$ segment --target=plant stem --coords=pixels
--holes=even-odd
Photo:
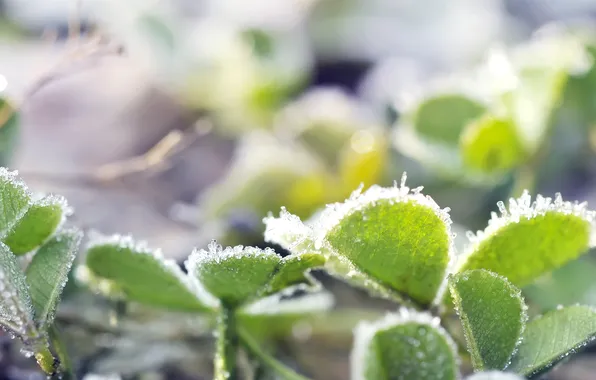
[[[265,352],[254,339],[248,333],[241,329],[239,331],[240,343],[254,356],[260,360],[265,365],[278,374],[282,379],[289,380],[311,380],[297,373],[293,370],[285,365],[281,362]]]
[[[60,373],[63,379],[74,379],[73,370],[71,361],[63,341],[62,341],[59,330],[55,324],[49,327],[49,337],[55,352],[60,360],[60,365],[59,367]]]
[[[237,375],[236,354],[239,343],[236,328],[236,322],[234,310],[223,306],[217,320],[217,335],[216,350],[214,366],[214,380],[238,379]]]

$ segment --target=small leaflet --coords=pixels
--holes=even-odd
[[[184,311],[192,311],[197,312],[208,311],[218,306],[219,302],[203,289],[200,284],[184,273],[174,260],[165,259],[161,251],[150,249],[145,242],[137,242],[130,236],[114,235],[110,236],[97,236],[91,239],[87,249],[86,266],[98,277],[102,277],[115,283],[118,287],[129,299],[149,305],[164,307]]]
[[[331,269],[343,267],[349,271],[338,275],[350,278],[350,267],[382,286],[424,305],[439,300],[445,289],[447,267],[455,256],[449,209],[442,209],[428,196],[421,194],[422,188],[411,189],[405,185],[406,175],[404,174],[400,185],[387,188],[373,186],[363,193],[359,188],[346,202],[329,205],[321,215],[313,227],[315,248],[336,258],[335,265]]]
[[[506,368],[520,343],[527,319],[527,307],[521,295],[521,291],[509,283],[506,278],[485,270],[473,270],[450,276],[449,287],[455,308],[462,324],[467,347],[474,369],[478,371],[496,369],[501,370]]]
[[[456,272],[472,269],[486,269],[504,276],[516,286],[523,287],[541,275],[551,271],[578,257],[590,248],[595,246],[596,236],[595,212],[587,209],[586,203],[564,201],[559,193],[554,199],[538,195],[534,201],[526,190],[519,199],[510,198],[508,207],[502,202],[497,203],[500,213],[492,213],[486,229],[475,234],[468,233],[469,244],[459,258]]]
[[[281,261],[281,257],[270,248],[262,249],[251,247],[237,246],[224,248],[213,240],[206,249],[194,250],[185,263],[189,275],[195,278],[211,294],[229,307],[236,307],[257,298],[270,281]]]
[[[440,325],[440,319],[428,313],[420,313],[401,308],[398,313],[386,315],[383,319],[375,322],[362,322],[356,327],[354,345],[351,357],[351,374],[353,380],[396,380],[423,379],[450,380],[460,378],[457,351],[457,347],[449,335]]]
[[[18,176],[18,171],[10,171],[3,167],[0,167],[0,238],[5,238],[27,211],[31,205],[31,194],[23,181]]]
[[[8,235],[4,239],[5,244],[7,244],[15,255],[22,255],[30,252],[42,245],[46,241],[60,228],[72,211],[64,197],[52,195],[49,195],[33,202],[29,209],[15,225]]]

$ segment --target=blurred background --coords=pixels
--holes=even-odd
[[[410,187],[422,186],[443,207],[451,207],[459,248],[465,246],[465,231],[483,229],[497,201],[520,195],[523,188],[549,196],[561,191],[565,199],[596,203],[596,0],[285,0],[0,0],[0,164],[16,169],[35,190],[64,194],[75,209],[73,223],[104,233],[130,233],[182,262],[193,247],[203,247],[213,238],[224,244],[264,245],[262,217],[283,207],[307,219],[326,204],[343,200],[360,185],[392,185],[406,170]],[[73,285],[59,318],[71,342],[80,373],[120,373],[126,379],[210,379],[210,340],[201,334],[202,322],[93,298]],[[337,295],[337,310],[351,310],[306,320],[278,321],[269,337],[279,357],[314,379],[348,379],[352,327],[360,318],[374,318],[389,306],[320,274],[322,282]],[[524,289],[534,313],[577,302],[596,305],[596,257],[591,253]],[[7,340],[0,356],[0,379],[32,379],[38,376]],[[589,352],[549,373],[549,379],[596,379],[596,356]]]

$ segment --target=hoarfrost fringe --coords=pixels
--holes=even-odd
[[[596,247],[596,211],[587,210],[587,202],[576,202],[564,201],[560,193],[556,193],[554,200],[550,197],[545,197],[539,194],[533,202],[529,192],[526,189],[519,198],[510,198],[508,207],[501,201],[497,203],[500,213],[492,212],[487,228],[476,232],[468,231],[466,235],[469,241],[469,243],[460,257],[457,264],[456,272],[465,264],[470,255],[474,253],[482,242],[492,237],[503,228],[513,223],[517,223],[523,219],[530,219],[544,215],[550,212],[568,215],[574,215],[586,221],[589,225],[590,231],[589,248]]]

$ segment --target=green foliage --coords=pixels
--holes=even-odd
[[[459,372],[455,345],[447,333],[440,327],[438,319],[433,319],[429,314],[420,314],[402,310],[399,315],[390,314],[380,321],[360,324],[355,331],[355,337],[354,350],[352,356],[352,378],[370,380],[401,379],[431,379],[446,380],[459,378]]]
[[[533,320],[528,324],[518,351],[508,369],[527,376],[535,376],[542,373],[587,345],[596,338],[596,311],[589,307],[583,306],[571,306],[549,312]]]
[[[356,192],[344,203],[331,205],[322,213],[317,222],[319,228],[315,231],[310,231],[292,216],[285,212],[278,218],[266,218],[267,229],[266,240],[282,245],[294,252],[315,249],[328,256],[328,268],[334,274],[377,292],[411,299],[419,304],[428,305],[435,299],[444,281],[446,269],[452,255],[453,246],[449,215],[437,206],[431,199],[420,194],[418,189],[411,191],[406,187],[404,176],[400,187],[386,188],[375,186],[363,193]],[[314,245],[288,244],[287,235],[279,235],[280,229],[294,228],[305,236],[292,239],[315,239]]]
[[[486,174],[505,172],[519,165],[525,158],[525,152],[516,130],[515,125],[509,120],[495,117],[491,115],[487,115],[482,118],[470,123],[461,137],[460,147],[464,165],[471,170]]]
[[[460,136],[467,125],[481,116],[486,112],[486,106],[468,97],[457,94],[441,95],[430,98],[421,103],[415,114],[414,125],[416,131],[423,137],[431,141],[441,143],[450,146],[457,146]]]
[[[66,201],[62,197],[49,196],[34,202],[23,216],[13,228],[11,232],[5,237],[4,241],[10,248],[13,253],[17,255],[22,255],[31,251],[37,247],[40,243],[49,238],[52,234],[63,222],[70,211],[66,204]]]
[[[474,269],[487,269],[506,277],[515,285],[521,287],[529,284],[539,276],[551,271],[576,258],[590,248],[593,231],[594,212],[586,210],[585,205],[563,201],[559,193],[554,200],[539,195],[534,202],[526,191],[519,199],[510,199],[508,210],[503,203],[498,203],[501,215],[493,214],[487,228],[473,237],[472,243],[464,253],[459,264],[459,271]]]
[[[182,271],[175,262],[163,259],[160,252],[151,250],[144,244],[134,242],[130,237],[112,236],[113,237],[95,239],[88,248],[86,264],[93,275],[109,280],[131,300],[151,305],[186,311],[207,311],[213,306],[210,300]]]
[[[525,304],[521,296],[521,292],[504,278],[485,270],[472,270],[455,275],[450,278],[449,286],[456,310],[462,322],[468,350],[475,370],[504,369],[509,363],[512,356],[521,340],[527,317]]]
[[[62,291],[68,279],[68,275],[78,250],[82,235],[78,230],[64,230],[56,234],[38,250],[26,270],[27,281],[36,316],[36,320],[41,329],[47,330],[53,322]]]
[[[24,352],[34,355],[40,367],[49,375],[55,374],[62,365],[50,350],[52,346],[48,340],[48,333],[53,327],[54,316],[73,261],[79,246],[81,235],[76,229],[61,230],[61,225],[69,213],[65,200],[59,197],[49,196],[34,202],[28,189],[15,173],[0,167],[0,205],[1,215],[0,226],[2,241],[0,245],[0,286],[2,290],[2,299],[0,303],[0,323],[2,327],[21,339],[25,345]],[[17,256],[35,250],[31,261],[24,274]]]

